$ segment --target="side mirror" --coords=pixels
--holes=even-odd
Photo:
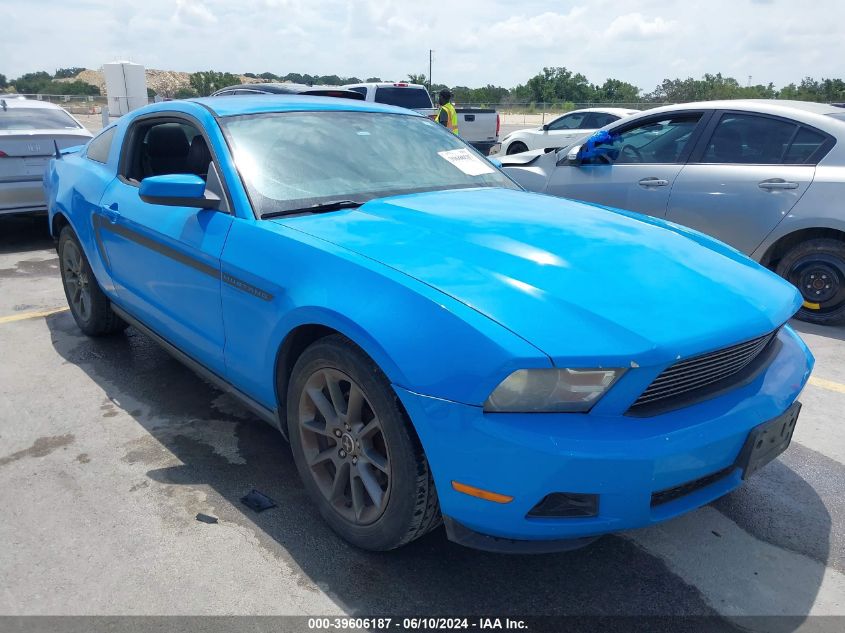
[[[548,123],[542,125],[542,129],[545,133],[546,132],[549,130],[550,124]]]
[[[215,210],[220,208],[221,201],[219,196],[206,190],[206,182],[199,176],[192,174],[169,174],[145,178],[140,182],[139,197],[145,202],[159,205],[193,207],[203,209]]]
[[[567,153],[558,163],[558,165],[562,164],[566,162],[575,166],[580,166],[582,162],[583,146],[581,143],[570,147]]]

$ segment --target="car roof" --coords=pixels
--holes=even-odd
[[[31,108],[54,109],[64,110],[59,105],[44,101],[22,98],[17,95],[5,94],[0,96],[0,100],[4,101],[7,108]]]
[[[340,87],[346,88],[357,87],[396,87],[419,88],[427,90],[427,87],[423,85],[406,82],[361,82],[363,83],[350,84],[346,84]]]
[[[219,90],[247,89],[252,90],[263,91],[268,93],[289,94],[296,94],[313,90],[325,90],[329,89],[338,90],[343,90],[343,88],[338,86],[320,85],[309,85],[293,83],[268,82],[264,83],[251,83],[228,86]]]
[[[625,108],[603,107],[591,107],[589,108],[581,108],[569,111],[562,114],[560,116],[576,113],[586,113],[591,112],[606,113],[624,116],[633,113],[639,112],[639,110]]]
[[[802,101],[767,99],[737,99],[729,100],[704,101],[664,106],[643,112],[658,113],[665,111],[694,110],[705,109],[722,109],[743,110],[773,114],[780,114],[795,113],[796,110],[810,114],[825,114],[838,113],[842,110],[829,104]]]
[[[315,111],[348,111],[373,112],[422,116],[414,111],[378,103],[332,97],[300,95],[266,94],[264,95],[242,95],[235,98],[225,96],[191,99],[191,101],[202,105],[221,117],[272,112]]]

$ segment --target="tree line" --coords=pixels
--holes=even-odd
[[[600,84],[590,82],[586,76],[563,67],[546,67],[522,84],[509,88],[489,84],[483,87],[449,86],[457,103],[507,106],[513,104],[544,104],[554,106],[589,103],[675,103],[704,100],[746,98],[771,98],[826,102],[845,102],[845,80],[829,78],[817,79],[809,77],[777,89],[771,84],[743,85],[734,78],[717,74],[706,74],[701,78],[665,79],[650,92],[644,92],[639,86],[617,79],[608,79]],[[59,82],[58,79],[76,77],[84,68],[60,68],[53,74],[43,71],[28,73],[10,81],[0,73],[0,91],[12,87],[19,93],[44,94],[100,95],[100,88],[81,81]],[[240,76],[226,72],[205,71],[191,73],[188,86],[180,87],[171,97],[182,98],[208,95],[221,88],[241,83]],[[258,80],[301,83],[311,85],[340,85],[354,83],[384,81],[378,77],[365,78],[293,73],[278,75],[271,72],[256,73],[246,72],[244,76]],[[400,79],[407,82],[430,85],[425,74],[412,74]],[[428,86],[434,94],[447,87],[442,83]],[[150,97],[156,94],[149,89]]]

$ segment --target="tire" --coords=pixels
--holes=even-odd
[[[520,141],[515,141],[509,145],[506,151],[506,155],[510,155],[528,151],[528,148],[526,144]]]
[[[798,319],[815,324],[832,325],[845,323],[845,242],[836,239],[820,238],[800,243],[794,247],[777,263],[776,272],[796,286],[803,296],[804,304],[796,315]]]
[[[129,325],[111,310],[111,303],[100,288],[78,239],[70,226],[65,226],[61,231],[57,248],[59,258],[62,282],[70,311],[79,328],[87,335],[93,337],[107,335],[124,330]]]
[[[385,551],[399,547],[425,534],[439,525],[441,520],[435,487],[426,457],[403,409],[384,374],[362,350],[341,335],[333,335],[316,341],[304,351],[293,368],[287,395],[288,429],[294,460],[305,487],[324,519],[339,536],[358,547],[374,551]],[[361,404],[349,409],[353,401]]]

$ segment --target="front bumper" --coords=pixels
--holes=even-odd
[[[485,414],[481,408],[419,395],[397,387],[397,391],[416,428],[431,465],[443,513],[454,534],[468,532],[507,541],[555,541],[591,538],[605,533],[647,526],[696,509],[741,485],[742,469],[732,468],[752,428],[785,412],[794,403],[809,377],[814,358],[799,337],[787,325],[778,335],[782,347],[772,361],[752,382],[699,404],[648,418],[626,417],[622,411],[582,414]],[[526,517],[531,509],[547,495],[557,492],[598,495],[598,516],[571,518]],[[510,503],[494,503],[453,490],[452,481],[513,497]],[[690,487],[690,491],[654,506],[651,495],[702,480],[704,485]]]

